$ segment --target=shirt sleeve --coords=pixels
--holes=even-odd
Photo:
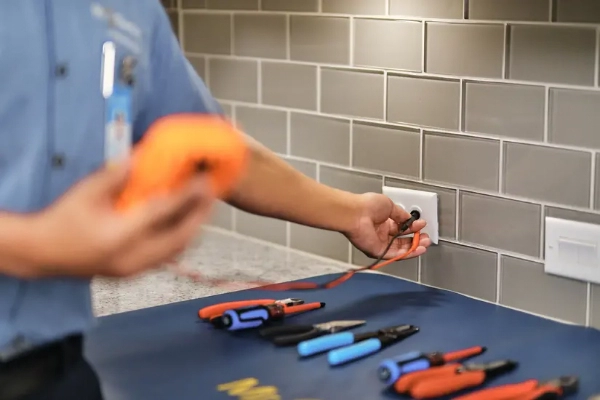
[[[185,56],[172,29],[170,21],[166,12],[158,0],[151,0],[153,9],[154,23],[153,35],[150,39],[149,71],[150,77],[147,88],[145,88],[139,111],[136,117],[134,128],[134,137],[141,138],[143,134],[153,122],[163,116],[175,113],[203,113],[223,115],[223,110]]]

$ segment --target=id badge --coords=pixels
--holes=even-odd
[[[103,95],[105,99],[105,117],[104,144],[105,162],[110,165],[124,160],[129,157],[132,146],[132,92],[133,80],[124,75],[129,72],[124,70],[124,65],[117,66],[115,62],[116,56],[114,43],[108,41],[103,48]]]

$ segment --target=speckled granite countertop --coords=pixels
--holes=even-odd
[[[235,279],[236,275],[241,280],[264,280],[280,282],[300,279],[323,274],[342,271],[350,266],[342,263],[325,259],[282,247],[213,228],[207,228],[184,256],[183,261],[188,268],[192,268],[213,278]],[[95,311],[98,316],[128,311],[217,294],[232,290],[231,288],[213,287],[184,278],[175,276],[173,272],[168,270],[157,270],[130,279],[96,279],[92,285],[92,293]]]

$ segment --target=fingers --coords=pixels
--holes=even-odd
[[[130,166],[128,161],[123,161],[112,165],[103,167],[91,175],[88,179],[90,194],[99,199],[106,199],[107,195],[110,197],[115,197],[123,190],[127,182],[130,170]]]
[[[412,246],[413,237],[398,238],[386,256],[387,259],[397,257],[401,255],[406,253]],[[426,234],[421,234],[418,246],[406,259],[408,259],[420,256],[424,254],[429,246],[432,244],[430,237]]]
[[[198,177],[193,180],[181,190],[177,193],[168,195],[153,199],[136,209],[129,215],[130,221],[130,230],[131,234],[152,234],[152,231],[169,230],[177,225],[191,214],[204,207],[212,203],[213,200],[208,187],[208,183],[205,177]]]
[[[415,232],[420,231],[425,228],[426,224],[426,221],[424,220],[417,220],[412,223],[408,230],[405,231],[406,234],[414,233]]]

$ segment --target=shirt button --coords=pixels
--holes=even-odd
[[[56,66],[55,71],[55,75],[59,77],[63,77],[67,75],[68,69],[67,65],[65,64],[60,64]]]
[[[53,168],[60,168],[64,166],[65,158],[63,155],[59,154],[56,154],[52,156],[51,164],[52,163]]]

